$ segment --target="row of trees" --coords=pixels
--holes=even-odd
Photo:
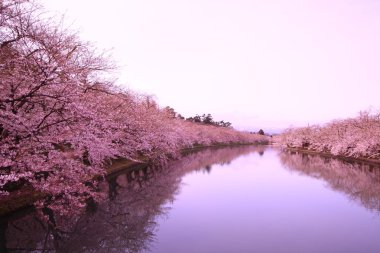
[[[105,175],[105,168],[111,159],[121,157],[136,160],[143,156],[151,161],[158,162],[177,155],[179,149],[196,145],[237,142],[244,143],[266,141],[264,137],[236,131],[231,128],[222,128],[207,124],[196,124],[173,117],[169,110],[160,108],[151,97],[123,90],[106,78],[112,68],[103,55],[97,54],[94,48],[78,39],[76,35],[60,28],[62,25],[52,25],[50,20],[40,20],[40,7],[26,0],[0,0],[0,188],[0,194],[7,194],[25,184],[49,197],[37,204],[44,210],[48,207],[64,214],[64,204],[81,207],[90,199],[96,200],[102,197],[97,190],[97,183],[93,175]]]
[[[357,117],[343,120],[336,120],[329,123],[324,126],[315,125],[301,128],[289,129],[279,136],[277,137],[277,141],[286,147],[301,148],[324,152],[328,152],[335,155],[376,159],[380,159],[380,113],[372,113],[369,111],[365,111],[360,113]]]

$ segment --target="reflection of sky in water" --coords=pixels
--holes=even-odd
[[[112,200],[99,205],[96,212],[71,221],[75,225],[65,228],[67,233],[55,231],[38,221],[38,217],[33,214],[0,223],[0,253],[2,243],[6,243],[8,248],[17,248],[42,249],[44,245],[54,252],[152,252],[160,253],[179,252],[315,252],[363,252],[368,253],[380,251],[380,218],[379,213],[380,193],[379,172],[367,166],[357,167],[334,160],[328,161],[318,156],[305,156],[286,153],[270,148],[238,147],[207,150],[190,154],[182,159],[171,163],[165,169],[151,170],[145,173],[135,173],[131,182],[132,174],[122,174],[110,181],[109,189]],[[142,251],[148,246],[151,251]]]
[[[246,157],[241,157],[235,160],[228,166],[213,165],[210,175],[202,173],[191,173],[184,177],[181,193],[177,196],[167,219],[159,219],[159,229],[157,235],[157,243],[152,247],[152,252],[335,252],[380,252],[380,242],[378,238],[380,230],[380,220],[378,216],[352,201],[339,192],[335,192],[328,188],[325,181],[303,176],[283,168],[276,151],[272,150],[267,150],[262,158],[255,152]]]

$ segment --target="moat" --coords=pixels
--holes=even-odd
[[[56,218],[60,228],[52,228],[31,210],[16,213],[0,221],[0,252],[143,252],[147,253],[194,252],[327,252],[367,252],[380,252],[380,169],[369,165],[349,163],[335,159],[312,155],[293,153],[266,146],[242,146],[213,149],[207,149],[190,154],[161,168],[150,167],[135,171],[127,171],[108,179],[102,188],[107,194],[108,200],[87,210],[86,214],[80,217]]]

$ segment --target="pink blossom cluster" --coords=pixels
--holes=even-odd
[[[286,147],[301,148],[323,152],[327,152],[336,155],[360,158],[380,159],[380,113],[376,113],[368,111],[365,111],[360,113],[357,117],[343,120],[335,120],[323,126],[316,125],[307,127],[291,129],[287,130],[276,139],[282,145]]]
[[[225,143],[248,143],[266,141],[266,137],[237,131],[231,128],[209,126],[185,121],[171,116],[150,97],[123,90],[107,79],[112,67],[107,60],[88,44],[81,41],[73,34],[40,18],[38,6],[26,0],[0,0],[0,193],[5,194],[22,185],[27,185],[49,197],[39,204],[42,208],[47,206],[62,212],[61,205],[70,205],[81,208],[88,199],[97,199],[102,196],[97,190],[97,182],[93,177],[105,174],[105,168],[113,158],[122,157],[137,161],[143,157],[152,161],[163,161],[176,155],[180,149],[197,145],[207,145]]]

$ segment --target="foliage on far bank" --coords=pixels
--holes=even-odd
[[[37,205],[46,213],[53,209],[63,214],[68,212],[67,207],[71,206],[71,211],[79,210],[90,200],[96,200],[102,197],[97,190],[97,182],[93,176],[105,174],[105,168],[111,159],[123,157],[134,161],[144,156],[151,161],[161,162],[171,157],[177,156],[180,149],[200,145],[208,145],[220,143],[240,143],[267,142],[266,137],[237,131],[231,128],[215,126],[211,124],[197,124],[174,117],[165,108],[161,108],[151,97],[123,90],[106,78],[112,68],[108,61],[87,43],[83,42],[74,34],[62,29],[60,24],[53,25],[51,20],[41,20],[40,6],[26,0],[0,0],[0,189],[0,194],[6,195],[23,186],[30,187],[47,197]]]
[[[196,114],[196,116],[192,117],[185,118],[185,117],[178,113],[172,108],[168,106],[164,108],[166,109],[165,110],[170,116],[170,117],[188,121],[191,122],[200,124],[216,126],[217,127],[225,127],[229,128],[230,126],[232,129],[232,125],[230,122],[222,120],[220,121],[216,121],[214,120],[212,115],[210,114],[204,114],[202,115]]]
[[[300,128],[288,129],[282,134],[276,137],[276,141],[280,143],[283,147],[298,148],[329,153],[336,155],[359,158],[380,159],[380,113],[372,113],[369,111],[365,111],[360,113],[357,117],[341,120],[335,120],[323,126],[316,125]]]
[[[218,127],[232,127],[232,125],[229,121],[225,122],[224,120],[218,121],[214,121],[212,115],[210,114],[203,114],[202,116],[198,115],[197,115],[193,117],[186,118],[187,121],[204,124],[207,125],[212,125]]]

